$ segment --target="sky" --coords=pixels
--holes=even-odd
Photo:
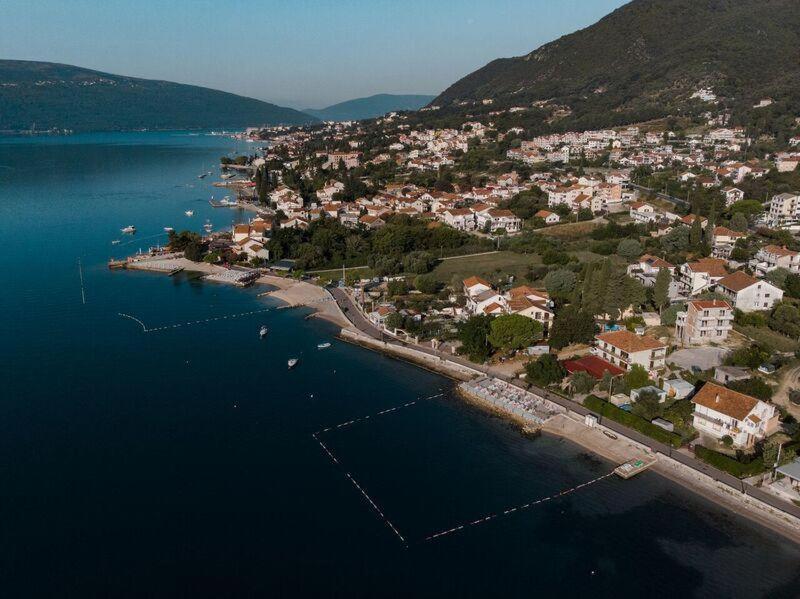
[[[344,100],[380,93],[406,93],[435,94],[495,58],[523,55],[551,40],[590,25],[628,0],[215,0],[0,0],[0,58],[60,62],[122,75],[166,80],[215,88],[297,108],[319,108]]]

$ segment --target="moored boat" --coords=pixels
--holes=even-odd
[[[292,358],[288,360],[287,364],[289,369],[290,369],[294,368],[298,363],[299,361],[300,360],[296,358]]]
[[[263,338],[267,336],[268,332],[268,328],[266,326],[262,326],[259,331],[259,337],[263,339]]]
[[[132,234],[136,232],[136,227],[132,225],[130,225],[121,229],[121,232],[125,234]]]
[[[184,212],[187,217],[189,217],[193,216],[194,213],[193,210],[188,210]]]
[[[326,349],[332,346],[330,342],[323,342],[325,343],[320,343],[316,346],[319,350]]]

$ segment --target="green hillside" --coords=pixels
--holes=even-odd
[[[34,126],[40,130],[58,128],[79,131],[100,131],[142,129],[228,128],[252,125],[295,124],[314,122],[315,118],[295,110],[278,106],[254,99],[202,87],[113,75],[67,65],[27,61],[0,60],[0,130],[24,130]]]
[[[635,122],[707,109],[701,101],[689,97],[701,87],[712,86],[724,104],[743,112],[759,100],[770,96],[786,110],[798,109],[800,74],[800,3],[796,0],[634,0],[591,26],[550,43],[524,56],[496,60],[450,86],[432,104],[446,107],[492,98],[496,106],[513,106],[545,101],[561,126],[599,127]]]

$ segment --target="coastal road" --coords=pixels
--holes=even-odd
[[[366,319],[350,296],[341,288],[330,289],[333,296],[348,319],[359,331],[373,338],[390,344],[412,348],[418,351],[465,366],[503,380],[564,407],[582,416],[591,414],[597,417],[602,425],[611,430],[650,448],[654,452],[660,453],[737,491],[755,498],[774,508],[800,519],[800,507],[786,502],[733,476],[689,455],[644,435],[617,422],[606,418],[569,399],[529,384],[517,378],[494,371],[491,367],[481,364],[474,364],[460,357],[410,343],[400,341],[383,334],[381,330]]]

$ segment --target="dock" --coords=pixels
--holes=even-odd
[[[615,468],[613,472],[620,477],[626,480],[631,478],[648,469],[656,462],[656,458],[652,456],[648,456],[646,457],[633,459]]]

